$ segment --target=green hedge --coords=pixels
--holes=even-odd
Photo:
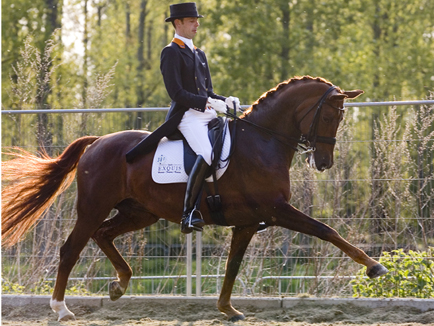
[[[429,247],[427,251],[422,252],[409,250],[406,254],[403,249],[395,250],[391,252],[383,252],[380,262],[389,270],[389,273],[379,278],[373,279],[369,279],[365,277],[366,266],[357,273],[356,279],[352,281],[353,297],[403,297],[430,298],[434,298],[434,247]]]

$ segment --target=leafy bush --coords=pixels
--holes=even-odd
[[[2,279],[2,294],[29,294],[30,290],[30,294],[41,295],[51,295],[54,289],[52,282],[44,281],[38,284],[33,287],[28,291],[26,291],[26,287],[10,281],[6,279]],[[65,294],[68,295],[80,295],[87,296],[92,294],[85,288],[84,282],[81,282],[76,285],[66,289]]]
[[[366,267],[362,268],[356,275],[356,279],[351,281],[353,289],[353,297],[403,297],[434,298],[434,247],[431,247],[426,251],[421,252],[409,250],[407,254],[401,249],[392,251],[392,253],[387,252],[383,252],[383,256],[380,259],[380,263],[384,265],[389,271],[389,273],[380,278],[372,279],[367,279],[365,276]]]
[[[20,285],[16,283],[10,282],[10,281],[6,279],[2,279],[2,293],[5,294],[24,294],[24,291],[25,287]]]

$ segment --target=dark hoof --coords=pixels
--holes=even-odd
[[[245,319],[245,317],[242,313],[241,315],[236,315],[230,318],[229,319],[230,322],[234,322],[241,321]]]
[[[382,265],[378,263],[379,264],[374,265],[371,269],[367,270],[367,272],[366,273],[369,278],[376,278],[384,275],[388,273],[390,271]]]
[[[109,291],[110,299],[113,301],[115,301],[119,299],[125,292],[122,288],[117,281],[114,281],[109,284]]]

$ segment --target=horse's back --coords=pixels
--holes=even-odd
[[[99,158],[103,158],[103,156],[108,155],[112,157],[123,156],[132,148],[138,143],[145,138],[151,134],[145,131],[133,130],[128,130],[109,134],[102,136],[89,147],[84,156],[83,154],[82,160],[90,159],[94,160]]]

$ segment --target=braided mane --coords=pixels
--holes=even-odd
[[[334,86],[332,83],[324,78],[320,77],[314,77],[307,75],[304,76],[296,76],[286,81],[282,82],[275,87],[266,92],[260,96],[258,100],[254,102],[250,108],[246,110],[242,116],[241,117],[242,119],[245,115],[246,116],[252,112],[252,110],[256,109],[257,105],[261,103],[266,99],[272,96],[277,92],[286,87],[300,81],[315,81],[322,82],[328,85],[333,86]],[[340,92],[342,92],[340,88],[339,87],[335,88]]]

